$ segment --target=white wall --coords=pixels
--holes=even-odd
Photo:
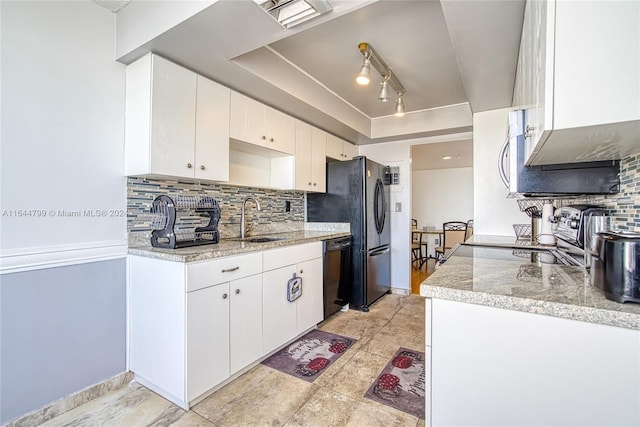
[[[445,221],[459,221],[466,222],[474,217],[474,202],[473,167],[458,168],[412,171],[412,218],[416,218],[419,228],[430,224],[440,229]],[[434,255],[435,241],[439,236],[428,235],[428,254]]]
[[[3,266],[9,258],[25,254],[96,250],[102,254],[114,251],[122,255],[126,246],[126,187],[123,172],[124,140],[124,66],[114,61],[114,14],[90,1],[74,2],[2,2],[2,60],[1,199],[1,245]],[[64,217],[61,211],[67,211],[80,216]],[[106,210],[106,216],[90,216],[90,209],[97,215]],[[30,217],[25,210],[33,210]],[[71,258],[82,257],[76,253]]]
[[[505,108],[474,114],[473,122],[474,188],[474,234],[503,235],[516,236],[511,225],[515,223],[530,223],[530,218],[520,211],[515,200],[506,198],[507,190],[499,177],[498,168],[498,161],[500,150],[507,137],[507,119],[509,108]]]
[[[393,288],[410,290],[410,246],[411,214],[412,210],[411,203],[411,177],[410,160],[411,146],[422,144],[459,140],[471,137],[469,133],[426,138],[422,138],[359,146],[359,154],[385,165],[400,167],[400,185],[391,187],[391,252],[392,274],[391,280]],[[401,203],[401,212],[396,212],[396,203]]]
[[[114,60],[114,14],[90,1],[1,1],[0,5],[2,46],[0,175],[1,179],[0,328],[0,424],[125,371],[126,342],[125,285],[126,227],[126,184],[124,176],[124,117],[125,67]]]

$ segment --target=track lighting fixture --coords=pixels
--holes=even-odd
[[[361,42],[358,47],[364,58],[362,67],[356,79],[359,84],[364,85],[369,84],[370,80],[370,71],[371,65],[375,68],[383,79],[378,97],[378,101],[383,102],[387,102],[390,100],[389,95],[389,85],[398,95],[394,114],[397,118],[405,115],[405,110],[403,97],[406,93],[405,89],[393,72],[375,50],[367,42]]]

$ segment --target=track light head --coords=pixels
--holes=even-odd
[[[381,84],[381,89],[378,97],[378,101],[383,102],[387,102],[390,100],[389,95],[389,87],[388,80],[386,77],[385,79]]]
[[[370,81],[370,70],[371,64],[369,58],[365,57],[361,68],[356,79],[356,82],[361,85],[368,85]]]
[[[405,109],[403,101],[403,94],[398,93],[398,94],[394,115],[396,117],[403,117],[405,114]]]

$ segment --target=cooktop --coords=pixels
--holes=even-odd
[[[444,262],[451,257],[463,257],[484,259],[501,260],[516,261],[524,263],[549,264],[577,265],[575,261],[570,257],[555,249],[543,249],[527,247],[517,248],[507,248],[491,246],[468,245],[462,244],[452,250],[442,262]]]

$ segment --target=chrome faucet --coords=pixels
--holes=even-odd
[[[246,230],[245,223],[245,209],[247,201],[252,200],[256,205],[257,211],[261,210],[260,204],[257,199],[256,199],[252,197],[246,197],[242,204],[241,210],[240,231],[240,238],[244,239],[245,237]]]

